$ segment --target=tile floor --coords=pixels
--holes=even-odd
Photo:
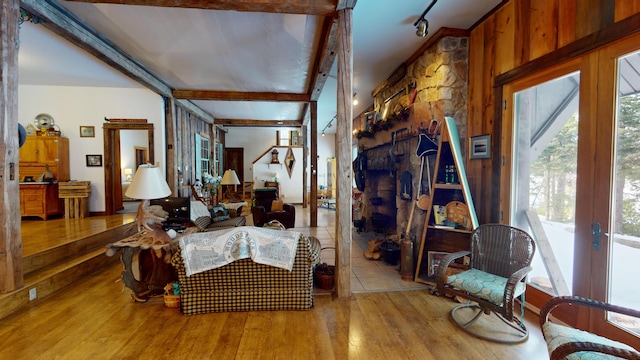
[[[384,260],[369,260],[364,257],[363,252],[368,249],[368,239],[384,239],[384,234],[377,234],[372,231],[357,233],[353,227],[352,238],[352,261],[351,288],[352,292],[396,291],[402,290],[427,289],[426,285],[410,281],[401,280],[399,265],[388,265]],[[334,266],[335,253],[333,249],[327,249],[335,246],[335,210],[322,207],[318,208],[318,228],[309,228],[309,208],[303,210],[302,206],[296,205],[296,226],[293,230],[317,237],[324,249],[321,253],[321,261]]]

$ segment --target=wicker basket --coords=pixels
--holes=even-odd
[[[163,295],[164,299],[164,302],[166,307],[173,308],[179,308],[180,304],[180,295],[166,294]]]

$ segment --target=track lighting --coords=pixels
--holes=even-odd
[[[357,93],[355,93],[353,94],[353,98],[352,102],[353,106],[359,105],[358,104]]]
[[[425,19],[423,18],[418,21],[418,23],[416,33],[417,36],[420,37],[425,37],[428,33],[428,21]]]
[[[428,6],[418,19],[413,25],[416,27],[416,35],[420,37],[425,37],[428,33],[428,22],[425,17],[426,15],[431,9],[435,4],[438,0],[433,0]]]
[[[323,138],[325,136],[325,132],[323,131],[321,135]]]
[[[332,122],[336,119],[337,115],[335,115],[325,126],[322,131],[321,136],[325,136],[325,130],[332,127]]]

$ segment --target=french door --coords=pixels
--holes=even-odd
[[[640,308],[640,282],[636,279],[640,250],[640,36],[635,36],[507,85],[502,89],[505,99],[502,147],[505,160],[505,169],[502,180],[503,200],[501,205],[507,222],[532,232],[538,243],[534,270],[530,276],[527,302],[539,308],[551,296],[574,294],[636,309]],[[640,323],[630,318],[585,309],[578,312],[565,312],[562,320],[636,345],[640,344]]]

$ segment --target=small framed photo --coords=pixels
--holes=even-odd
[[[102,155],[86,155],[86,166],[89,167],[102,167]]]
[[[93,126],[80,126],[80,137],[95,137],[95,127]]]
[[[470,137],[469,154],[470,159],[485,159],[490,158],[490,148],[491,142],[490,135],[485,135]]]

